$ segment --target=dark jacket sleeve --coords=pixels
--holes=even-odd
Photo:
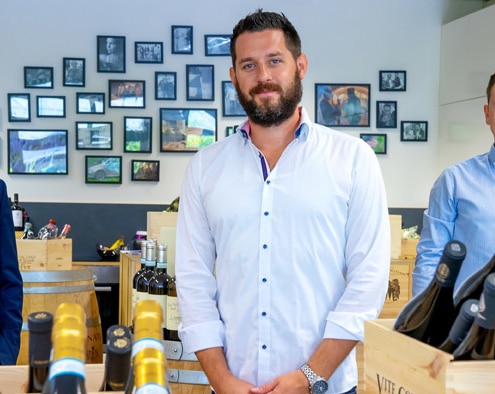
[[[22,317],[23,285],[18,262],[14,228],[11,209],[9,203],[6,185],[3,180],[0,180],[0,365],[15,365],[19,351],[20,345],[20,334],[22,326]]]

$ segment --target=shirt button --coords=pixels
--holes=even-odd
[[[262,349],[264,350],[268,348],[267,347],[266,345],[262,345]]]
[[[268,282],[267,281],[267,278],[263,278],[262,281],[264,283]]]
[[[267,212],[266,210],[264,213],[264,216],[268,216],[269,214],[268,210]]]
[[[262,312],[261,314],[264,318],[267,314],[266,312]]]
[[[263,249],[267,249],[268,247],[268,245],[264,244],[263,243],[263,247],[262,245]]]
[[[271,182],[272,181],[268,180],[265,182],[269,185]]]

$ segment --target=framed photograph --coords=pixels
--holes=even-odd
[[[171,26],[172,48],[172,54],[193,54],[193,26],[173,25]]]
[[[225,136],[227,137],[236,133],[236,131],[239,126],[237,125],[233,126],[227,126],[226,129],[226,134]]]
[[[155,100],[177,100],[177,72],[159,72],[155,72]]]
[[[387,135],[385,134],[360,134],[360,138],[364,140],[373,150],[376,154],[386,154],[387,152]]]
[[[131,160],[131,181],[145,181],[158,182],[160,177],[160,161],[156,160]]]
[[[390,71],[386,70],[384,71],[379,71],[379,91],[406,91],[406,71]]]
[[[376,128],[397,128],[397,101],[376,101]]]
[[[145,80],[109,80],[109,108],[145,108]]]
[[[174,109],[170,109],[160,108],[160,152],[195,152],[213,143],[217,140],[217,109],[210,109],[182,108]]]
[[[24,88],[38,88],[53,89],[54,85],[53,72],[53,67],[34,67],[24,66]]]
[[[113,127],[112,122],[86,122],[76,121],[76,150],[112,150],[113,146]]]
[[[37,96],[37,117],[41,117],[64,118],[66,115],[66,105],[65,96]]]
[[[238,99],[238,96],[235,88],[231,81],[222,81],[222,115],[225,117],[246,116],[246,114]]]
[[[122,184],[122,156],[85,156],[85,183],[91,184],[95,183],[112,184]]]
[[[9,129],[7,138],[8,154],[8,172],[9,174],[68,175],[68,130],[55,130],[49,129],[45,130]]]
[[[126,69],[126,40],[125,36],[119,36],[97,35],[97,72],[104,72],[125,73]]]
[[[135,42],[135,63],[150,63],[163,64],[163,42]]]
[[[315,83],[315,115],[316,123],[331,127],[370,127],[370,84],[353,84],[331,83],[324,84]]]
[[[63,86],[85,87],[85,58],[73,58],[63,57]]]
[[[428,121],[401,121],[400,138],[401,141],[407,141],[405,142],[414,141],[419,141],[423,142],[427,141],[428,127]]]
[[[124,119],[124,152],[145,153],[151,153],[152,149],[152,117],[132,117],[126,116]]]
[[[94,93],[78,92],[76,95],[77,107],[76,114],[105,114],[105,93]]]
[[[214,65],[186,65],[187,95],[187,101],[214,101]]]
[[[31,122],[30,99],[30,93],[8,93],[8,122]]]
[[[231,34],[223,34],[221,35],[204,35],[205,45],[205,56],[230,56],[230,48]]]

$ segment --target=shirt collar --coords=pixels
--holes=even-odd
[[[490,150],[488,154],[489,161],[494,167],[495,165],[495,144],[492,144],[490,148]]]

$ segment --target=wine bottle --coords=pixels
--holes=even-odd
[[[104,378],[99,390],[100,392],[123,391],[129,378],[131,353],[132,349],[132,340],[131,333],[128,327],[116,324],[109,327],[107,331],[107,349],[106,353]]]
[[[12,211],[12,215],[14,224],[15,231],[23,231],[24,229],[24,210],[19,204],[19,200],[18,193],[14,193],[14,199],[11,207]]]
[[[495,359],[495,272],[486,277],[482,293],[479,302],[479,307],[478,312],[468,333],[461,343],[453,353],[454,360],[491,360]]]
[[[43,240],[48,239],[53,239],[57,237],[58,233],[58,228],[54,219],[49,219],[49,222],[39,230],[38,234],[38,238]]]
[[[82,307],[76,303],[61,303],[56,309],[52,331],[52,356],[49,369],[49,376],[43,388],[43,394],[86,394],[85,379],[85,360],[86,354],[85,350],[86,336],[87,334],[85,313]]]
[[[53,315],[48,312],[39,311],[29,314],[28,319],[28,330],[29,334],[28,347],[29,372],[27,393],[41,393],[46,380],[48,376],[50,362],[51,342],[51,334],[53,322]]]
[[[133,279],[132,286],[133,284],[132,292],[131,305],[132,313],[132,317],[134,317],[134,312],[135,306],[137,302],[137,283],[140,276],[146,269],[146,254],[147,242],[148,241],[144,240],[141,243],[141,259],[140,261],[141,265],[139,270],[134,274]]]
[[[146,255],[145,270],[138,278],[136,288],[136,302],[142,301],[148,298],[149,290],[149,282],[155,272],[154,273],[156,262],[156,244],[155,240],[150,240],[146,242]]]
[[[164,318],[162,325],[164,338],[168,337],[165,323],[166,319],[167,299],[168,284],[169,278],[167,271],[167,246],[164,244],[157,244],[157,257],[155,274],[152,277],[149,282],[148,298],[154,300],[159,303],[162,308]]]
[[[135,394],[170,394],[170,388],[167,381],[166,371],[166,361],[163,352],[153,348],[142,349],[135,357],[134,366],[134,378]]]
[[[462,263],[466,255],[466,248],[464,244],[459,241],[453,240],[446,244],[439,262],[433,279],[423,292],[412,298],[403,308],[399,313],[393,328],[397,331],[431,345],[437,347],[442,343],[447,336],[456,316],[453,301],[453,288]]]
[[[64,239],[66,238],[68,234],[71,229],[71,225],[69,224],[65,224],[60,233],[59,235],[58,233],[57,239]]]
[[[27,221],[24,226],[24,231],[22,237],[21,235],[21,239],[35,239],[35,237],[34,233],[32,229],[32,223],[28,221]]]
[[[166,328],[167,340],[180,341],[178,333],[178,328],[181,321],[181,318],[178,307],[177,295],[176,284],[176,277],[174,276],[169,279],[168,283],[167,296]]]
[[[468,299],[463,304],[457,317],[453,324],[445,341],[437,348],[448,353],[453,353],[454,351],[460,344],[467,334],[471,326],[478,311],[479,301],[472,299]]]

